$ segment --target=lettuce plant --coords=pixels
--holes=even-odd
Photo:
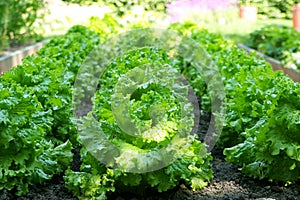
[[[188,96],[188,86],[182,82],[177,84],[180,71],[174,60],[169,57],[165,51],[151,47],[145,47],[130,51],[114,59],[103,73],[99,82],[100,89],[95,93],[93,112],[98,121],[93,120],[92,112],[83,118],[79,127],[81,133],[79,137],[84,144],[81,152],[82,160],[80,171],[67,170],[65,178],[67,188],[81,198],[91,198],[106,199],[106,195],[117,190],[129,191],[134,189],[141,192],[153,187],[160,192],[175,188],[182,180],[193,189],[203,188],[212,177],[212,173],[210,161],[212,157],[207,152],[205,145],[199,141],[195,135],[190,135],[193,125],[192,107],[187,100],[176,94],[177,89],[184,96]],[[176,88],[172,87],[175,83]]]
[[[75,126],[72,119],[73,113],[71,102],[72,100],[72,85],[76,72],[87,54],[97,43],[100,39],[97,35],[85,28],[80,26],[74,26],[65,36],[52,39],[49,43],[38,52],[38,56],[29,56],[23,59],[23,63],[11,69],[0,77],[0,87],[1,93],[0,102],[0,157],[1,161],[0,184],[0,189],[6,189],[10,190],[16,188],[18,195],[28,192],[28,185],[39,183],[50,179],[55,174],[63,172],[71,163],[73,154],[71,151],[73,147],[77,145],[77,136]]]

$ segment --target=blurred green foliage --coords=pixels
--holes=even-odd
[[[150,0],[62,0],[69,3],[76,3],[82,5],[90,4],[96,2],[102,3],[105,5],[112,7],[116,13],[120,16],[124,15],[127,11],[132,9],[132,7],[136,6],[140,6],[144,8],[144,10],[148,11],[152,11],[165,12],[166,8],[166,4],[172,0],[154,0],[156,1]]]
[[[24,43],[29,40],[36,40],[41,39],[39,35],[35,32],[33,24],[38,20],[43,18],[45,13],[40,11],[45,7],[45,0],[7,0],[0,2],[0,49],[10,44],[10,45]]]
[[[260,29],[253,31],[250,35],[247,44],[250,47],[257,50],[266,55],[281,61],[283,66],[296,69],[300,69],[300,34],[294,29],[288,26],[270,24]]]
[[[300,0],[284,0],[286,1],[278,0],[239,0],[239,4],[242,5],[253,5],[258,7],[258,15],[259,13],[260,17],[267,18],[285,18],[289,19],[292,18],[292,9],[293,5],[298,4],[300,3]]]

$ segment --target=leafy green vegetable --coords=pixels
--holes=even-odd
[[[124,27],[123,28],[122,24],[118,23],[117,19],[115,19],[112,15],[106,14],[105,14],[103,18],[101,18],[94,16],[90,18],[88,28],[93,31],[97,33],[100,36],[102,43],[110,37],[116,34],[121,31]]]
[[[212,52],[212,56],[224,77],[225,87],[227,98],[227,111],[226,124],[219,140],[219,145],[226,147],[224,151],[227,161],[241,165],[242,171],[246,174],[253,177],[272,181],[289,183],[299,180],[299,157],[298,157],[300,125],[299,120],[300,101],[299,84],[292,81],[289,77],[285,76],[280,72],[273,72],[269,64],[262,60],[257,58],[255,54],[248,55],[244,52],[232,46],[220,43],[213,43],[222,48],[217,51],[210,51],[216,48],[208,46],[208,51]]]
[[[181,76],[178,61],[168,56],[166,51],[151,47],[144,47],[130,51],[112,60],[102,75],[99,83],[100,87],[95,96],[93,110],[99,122],[94,121],[91,113],[82,119],[82,123],[79,127],[81,133],[79,137],[85,145],[81,152],[82,163],[80,172],[67,171],[65,178],[67,189],[74,191],[80,198],[96,198],[105,199],[106,194],[118,190],[130,190],[135,188],[141,192],[152,186],[160,192],[168,190],[178,185],[181,180],[191,186],[194,190],[203,188],[212,177],[210,166],[211,155],[207,153],[205,145],[198,141],[196,136],[190,135],[194,123],[192,105],[187,101],[188,91],[188,85],[179,81]]]
[[[300,108],[300,86],[288,78],[283,78],[282,76],[278,76],[273,79],[273,87],[266,92],[267,97],[265,103],[269,105],[267,110],[265,108],[265,115],[261,117],[253,127],[247,128],[243,134],[246,136],[246,140],[242,143],[227,149],[223,152],[227,155],[227,160],[234,163],[243,163],[242,171],[248,175],[253,177],[262,179],[265,178],[271,181],[291,183],[299,180],[300,176],[299,161],[299,153]]]
[[[77,72],[87,55],[99,41],[99,37],[94,33],[90,31],[86,28],[81,26],[75,26],[69,30],[65,37],[57,37],[53,39],[40,50],[39,49],[37,57],[30,56],[23,59],[23,63],[15,68],[11,68],[9,72],[5,73],[1,78],[1,81],[9,83],[14,82],[29,88],[31,93],[37,96],[45,111],[51,111],[51,117],[54,119],[51,132],[47,134],[53,141],[58,140],[57,142],[61,141],[65,141],[70,138],[73,143],[76,143],[76,130],[72,120],[73,112],[71,103],[72,99],[72,91],[71,89]]]
[[[74,26],[64,37],[58,37],[53,39],[40,50],[37,57],[33,56],[29,56],[23,59],[23,63],[11,69],[2,75],[0,79],[1,98],[0,109],[0,159],[3,164],[1,174],[0,189],[10,189],[17,188],[17,194],[27,193],[29,184],[41,183],[46,180],[50,179],[54,174],[62,172],[69,166],[73,155],[71,151],[74,145],[78,145],[77,138],[77,134],[73,120],[73,109],[71,104],[72,98],[72,85],[79,67],[91,49],[98,43],[99,39],[96,34],[81,26]]]
[[[22,194],[28,191],[28,184],[40,183],[45,180],[51,179],[54,174],[60,172],[70,164],[72,157],[71,149],[72,145],[68,141],[60,145],[56,146],[45,138],[46,134],[51,128],[53,121],[49,114],[50,111],[45,112],[42,106],[36,96],[32,96],[31,92],[28,88],[15,84],[10,84],[0,83],[0,91],[1,95],[0,100],[0,144],[1,148],[0,155],[1,168],[0,177],[0,189],[12,189],[17,186],[17,194]]]
[[[107,49],[107,55],[98,55],[97,59],[109,57],[108,67],[104,72],[92,63],[88,63],[88,70],[96,69],[97,73],[102,74],[101,79],[94,82],[82,82],[82,86],[99,85],[95,97],[88,100],[94,103],[92,112],[81,118],[78,128],[81,133],[78,139],[73,116],[72,93],[81,94],[73,86],[79,69],[89,54],[101,40],[101,48],[110,48],[103,42],[120,31],[115,20],[108,18],[96,28],[99,35],[81,26],[74,26],[65,36],[54,38],[34,56],[25,57],[23,64],[11,69],[0,77],[0,160],[1,164],[0,179],[0,189],[17,189],[17,194],[26,193],[30,184],[40,183],[51,178],[56,173],[63,172],[71,162],[72,156],[71,149],[81,143],[94,141],[89,145],[84,145],[80,153],[82,163],[79,171],[66,170],[64,178],[67,188],[80,198],[99,199],[106,199],[108,193],[118,190],[137,190],[141,192],[151,187],[161,192],[176,187],[182,180],[194,190],[203,188],[212,177],[211,156],[195,135],[189,135],[194,125],[193,109],[187,98],[190,89],[187,82],[202,99],[201,107],[208,110],[213,109],[215,102],[211,102],[212,88],[221,86],[216,84],[207,85],[207,79],[214,82],[213,70],[200,74],[192,60],[182,58],[193,53],[183,48],[177,51],[172,45],[152,38],[151,42],[146,39],[154,33],[150,31],[135,35],[130,32],[123,34],[123,41],[113,40],[108,42],[120,42],[118,55]],[[253,177],[272,181],[290,183],[300,179],[300,159],[299,155],[300,143],[300,85],[280,72],[273,72],[271,66],[254,54],[249,55],[217,34],[213,34],[191,23],[177,24],[170,25],[169,30],[177,30],[180,36],[190,38],[205,48],[210,55],[209,59],[202,60],[206,68],[212,66],[211,58],[221,73],[227,97],[226,107],[227,111],[223,132],[218,140],[218,145],[224,148],[227,161],[240,165],[243,172]],[[94,91],[91,86],[80,98]],[[283,44],[279,37],[273,45]],[[267,49],[272,50],[268,45],[262,46]],[[195,47],[190,43],[185,43],[190,47]],[[154,42],[158,45],[150,46]]]
[[[222,39],[222,37],[215,34],[211,34],[204,30],[199,29],[194,25],[189,23],[187,24],[176,24],[172,26],[178,29],[185,35],[189,35],[205,47],[222,73],[225,86],[227,101],[227,107],[226,122],[224,126],[223,131],[218,141],[219,146],[225,147],[224,151],[227,161],[240,165],[243,172],[248,175],[256,178],[279,182],[290,183],[299,180],[299,146],[300,120],[299,116],[300,106],[300,96],[299,83],[295,83],[288,77],[279,72],[274,72],[268,63],[254,54],[248,54]],[[284,38],[297,33],[286,34],[286,30],[283,30],[281,35],[274,31],[278,28],[269,27],[267,34],[258,35],[254,43],[262,47],[267,43],[261,43],[265,39],[272,38],[272,44],[280,45],[284,43]],[[272,51],[276,51],[276,47],[271,45],[267,48]]]

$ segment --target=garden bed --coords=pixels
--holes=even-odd
[[[294,81],[299,82],[300,82],[300,70],[293,69],[291,68],[283,67],[280,61],[279,61],[275,59],[265,55],[243,44],[238,44],[237,46],[247,51],[248,52],[256,52],[258,56],[263,57],[264,57],[265,60],[271,64],[274,71],[280,70],[283,71],[284,74],[286,74],[291,77]]]
[[[290,200],[297,199],[300,195],[300,184],[296,184],[286,187],[282,185],[277,185],[266,181],[256,180],[243,175],[238,169],[238,167],[224,160],[224,156],[221,149],[216,146],[212,151],[213,159],[212,163],[213,165],[214,177],[210,182],[208,186],[201,190],[193,191],[182,184],[175,188],[169,191],[161,193],[154,190],[149,190],[146,194],[140,195],[132,193],[121,193],[117,191],[115,193],[108,195],[108,200],[167,200],[204,200],[208,199],[213,200],[224,200],[222,199],[233,200],[245,199],[254,200],[273,200],[271,199]],[[0,194],[0,200],[62,200],[78,200],[75,196],[64,187],[63,174],[54,176],[52,180],[47,182],[43,185],[30,186],[28,194],[20,197],[15,196],[13,191],[9,192],[5,190]],[[203,134],[209,125],[210,115],[206,114],[201,117],[200,124],[199,126],[201,131],[200,138],[204,136]],[[78,168],[80,161],[78,149],[74,151],[75,155],[71,168]]]
[[[211,35],[204,30],[196,32],[192,36],[206,44],[214,44],[218,41],[217,45],[209,48],[218,66],[231,66],[221,68],[224,78],[227,99],[235,103],[227,104],[228,112],[231,117],[237,116],[237,120],[244,119],[248,124],[237,123],[234,117],[225,127],[219,141],[225,143],[240,141],[239,147],[247,147],[239,151],[235,151],[240,155],[229,154],[228,148],[225,152],[227,161],[238,164],[234,165],[225,161],[222,149],[216,148],[212,150],[212,169],[214,173],[214,178],[209,177],[207,188],[194,187],[196,191],[190,189],[193,185],[189,184],[189,179],[172,179],[170,173],[155,178],[159,185],[164,187],[174,180],[174,186],[160,191],[168,191],[161,193],[155,192],[160,188],[141,184],[138,191],[135,184],[128,188],[121,184],[122,179],[115,178],[111,182],[119,181],[112,190],[105,188],[107,183],[103,172],[91,173],[90,169],[97,171],[101,167],[93,157],[89,157],[84,152],[79,155],[79,144],[75,141],[76,127],[72,120],[72,93],[76,72],[98,41],[98,36],[82,26],[75,26],[64,36],[55,38],[39,51],[39,56],[26,58],[21,66],[12,69],[1,77],[3,94],[2,109],[3,133],[1,138],[2,148],[9,143],[9,148],[3,148],[2,155],[16,148],[20,168],[16,167],[14,156],[2,156],[5,163],[10,163],[2,168],[2,188],[0,199],[77,199],[74,195],[80,196],[84,199],[97,199],[99,193],[113,199],[210,199],[298,199],[300,191],[299,180],[299,175],[295,174],[295,184],[287,187],[266,181],[271,179],[274,174],[279,175],[279,181],[290,182],[285,173],[290,173],[290,165],[283,166],[282,161],[289,159],[283,154],[271,155],[277,159],[270,162],[271,173],[255,169],[248,175],[252,177],[264,178],[264,182],[243,175],[238,168],[249,164],[265,159],[261,155],[269,155],[269,146],[263,147],[262,143],[275,143],[282,144],[281,135],[293,136],[298,133],[297,115],[290,117],[289,113],[297,112],[300,107],[298,95],[299,85],[287,77],[275,74],[266,62],[262,59],[257,59],[256,55],[247,55],[246,51],[233,46],[215,35]],[[167,63],[166,54],[162,54],[154,49],[143,49],[117,59],[118,64],[112,66],[114,75],[127,74],[113,66],[123,66],[134,67],[137,62],[148,61],[148,57]],[[202,142],[210,122],[211,115],[205,111],[205,94],[199,94],[203,98],[198,108],[202,109],[198,133]],[[240,133],[249,130],[253,127],[260,127],[256,131],[269,140],[255,140],[250,137],[246,138],[246,142],[259,141],[248,148]],[[95,103],[112,101],[100,97],[110,97],[110,90],[106,83],[114,84],[113,80],[99,83],[102,93]],[[183,165],[175,169],[181,177],[190,166],[194,166],[200,155],[192,150],[193,156],[190,165]],[[198,77],[191,67],[185,74],[187,78]],[[246,153],[252,151],[256,157],[249,157],[239,160],[239,156]],[[48,175],[40,176],[40,180],[31,180],[40,175],[33,170],[44,170]],[[29,128],[24,133],[33,133],[32,135],[16,132],[16,128],[22,129],[26,124]],[[92,189],[102,189],[106,192],[90,194],[88,190]],[[256,123],[257,119],[271,119],[269,124]],[[269,105],[278,105],[260,109],[262,101]],[[274,136],[280,135],[279,139],[267,135],[272,127]],[[46,145],[48,142],[58,141],[57,147]],[[86,108],[82,105],[76,112],[78,116]],[[232,131],[240,124],[246,127]],[[46,164],[42,165],[39,158],[46,159]],[[268,175],[266,176],[257,176],[257,171]],[[198,168],[197,172],[205,172],[205,168]],[[20,107],[25,110],[23,114],[19,112]],[[8,129],[11,137],[5,137]],[[294,143],[285,143],[289,148]],[[72,163],[72,156],[71,149],[75,155]],[[79,174],[91,176],[70,176]],[[88,189],[78,193],[78,189]],[[65,170],[66,180],[62,179]],[[47,180],[43,185],[36,184]],[[27,163],[30,158],[34,164]],[[87,184],[81,180],[92,181]],[[144,60],[138,60],[142,54]],[[111,137],[117,137],[113,131]],[[21,198],[15,194],[24,194]],[[193,139],[193,144],[200,143]],[[290,132],[284,132],[288,127]],[[200,85],[196,82],[195,88]],[[135,94],[134,99],[140,96]],[[199,165],[205,166],[202,161]],[[27,194],[27,185],[30,186]],[[162,88],[149,88],[157,90]],[[278,169],[273,171],[275,165]],[[126,42],[131,39],[126,37]],[[151,104],[145,101],[145,105]],[[101,107],[100,103],[95,107]],[[249,117],[253,122],[249,123]],[[65,186],[74,193],[68,191]],[[69,139],[75,146],[71,145]],[[228,146],[237,144],[222,145]],[[69,167],[72,169],[64,170]]]
[[[10,48],[0,53],[0,73],[3,72],[7,71],[7,70],[16,65],[21,64],[23,58],[29,55],[33,55],[34,54],[40,49],[44,46],[44,44],[48,42],[50,40],[48,39],[47,39],[40,42],[27,46],[24,47],[24,46],[12,48]]]
[[[167,192],[161,193],[153,191],[148,191],[146,195],[141,196],[133,194],[123,193],[117,193],[108,197],[108,199],[129,200],[163,200],[167,199],[171,200],[204,199],[209,199],[213,200],[218,199],[226,199],[230,200],[237,199],[261,199],[265,198],[274,199],[289,200],[298,199],[300,192],[300,185],[296,184],[286,187],[269,183],[264,181],[254,180],[243,175],[236,166],[224,161],[224,157],[220,149],[215,148],[211,153],[214,157],[213,164],[214,177],[208,186],[201,190],[194,192],[182,184],[176,188]],[[28,194],[21,197],[16,197],[13,192],[4,191],[0,196],[0,200],[10,200],[14,199],[25,200],[62,200],[60,199],[69,200],[76,200],[77,198],[72,195],[64,186],[63,180],[61,176],[57,176],[43,185],[32,186]]]

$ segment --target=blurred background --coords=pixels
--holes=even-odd
[[[242,43],[246,39],[250,32],[270,24],[283,25],[293,27],[293,6],[299,4],[299,0],[288,0],[284,1],[278,0],[178,0],[174,1],[168,0],[131,0],[127,1],[123,0],[0,0],[0,50],[11,48],[17,46],[30,44],[55,35],[64,34],[71,27],[76,24],[89,25],[92,17],[103,18],[107,13],[121,24],[146,24],[149,26],[164,27],[173,22],[184,21],[192,21],[208,29],[212,32],[220,33],[226,38],[238,43]]]

